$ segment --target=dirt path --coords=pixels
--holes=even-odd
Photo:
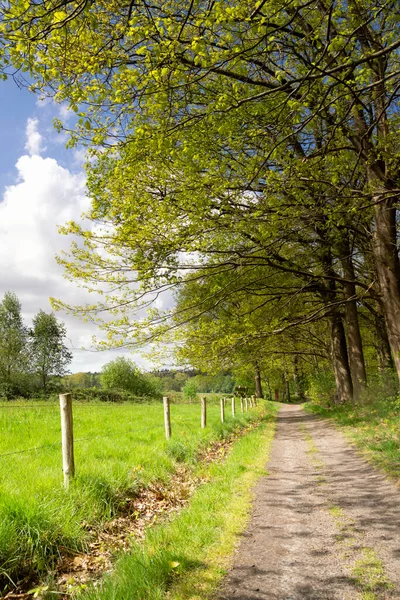
[[[219,598],[223,600],[259,600],[263,599],[286,600],[353,600],[400,599],[400,490],[359,457],[341,434],[323,420],[307,414],[298,406],[283,405],[279,413],[276,435],[267,469],[269,476],[261,478],[256,488],[252,519],[236,553],[234,564],[224,583]]]

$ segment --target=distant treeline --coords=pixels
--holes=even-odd
[[[113,390],[118,390],[140,396],[151,396],[172,395],[181,393],[190,397],[197,393],[223,393],[230,394],[238,383],[231,374],[215,375],[202,374],[195,370],[166,369],[158,370],[147,373],[142,373],[127,359],[120,357],[111,363],[117,362],[128,371],[130,365],[135,371],[135,377],[122,377],[117,381],[105,381],[104,372],[80,372],[64,376],[59,383],[64,388],[72,391],[80,390],[81,394],[85,390],[92,390],[92,396],[100,396],[100,391]]]

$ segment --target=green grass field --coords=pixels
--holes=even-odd
[[[0,574],[3,590],[8,582],[24,572],[46,570],[58,557],[59,553],[83,548],[86,534],[82,523],[99,524],[113,516],[118,510],[127,494],[154,480],[168,480],[178,461],[193,462],[198,448],[213,438],[220,437],[237,425],[242,425],[251,418],[251,413],[231,419],[227,405],[227,423],[221,425],[219,404],[208,401],[208,422],[205,431],[200,428],[200,405],[171,405],[172,438],[168,443],[165,439],[162,404],[75,404],[74,409],[74,425],[76,478],[68,491],[64,490],[61,463],[61,434],[59,409],[57,404],[30,401],[23,403],[10,403],[0,405]]]

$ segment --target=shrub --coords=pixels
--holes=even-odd
[[[312,401],[323,406],[328,406],[334,402],[335,394],[336,390],[334,376],[332,372],[328,370],[321,370],[308,378],[308,388],[305,395]]]

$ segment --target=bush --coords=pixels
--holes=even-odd
[[[0,382],[0,396],[6,399],[23,398],[28,398],[37,396],[40,391],[40,386],[33,375],[22,373],[16,373],[9,382]]]
[[[308,377],[308,388],[305,395],[314,403],[324,406],[328,406],[334,403],[336,389],[334,376],[332,372],[328,370],[322,370]]]
[[[159,390],[150,377],[142,374],[133,361],[121,356],[104,365],[100,377],[101,384],[104,390],[116,390],[130,393],[139,396],[151,396],[159,394]]]

